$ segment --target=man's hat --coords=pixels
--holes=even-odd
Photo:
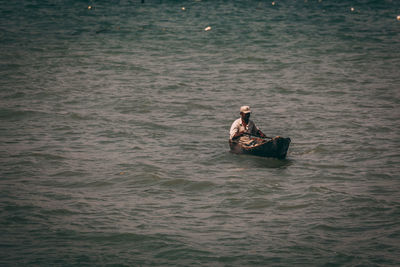
[[[244,114],[251,113],[250,107],[248,106],[242,106],[240,109],[240,113],[246,113]]]

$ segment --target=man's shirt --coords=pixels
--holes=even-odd
[[[246,127],[243,125],[242,120],[240,117],[239,119],[235,120],[232,125],[230,131],[230,140],[232,140],[233,136],[238,132],[242,131],[246,131],[248,133],[252,135],[257,135],[257,133],[259,130],[251,119],[249,121]]]

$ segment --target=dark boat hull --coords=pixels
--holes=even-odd
[[[232,153],[239,154],[247,154],[264,157],[271,157],[275,158],[282,159],[286,158],[287,153],[291,140],[290,138],[276,137],[272,139],[268,140],[253,137],[252,139],[257,141],[257,144],[252,146],[247,146],[231,140],[229,142],[230,148]]]

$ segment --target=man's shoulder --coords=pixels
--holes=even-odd
[[[233,123],[234,124],[240,124],[241,122],[241,118],[236,119]]]

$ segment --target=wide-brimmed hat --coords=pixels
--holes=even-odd
[[[251,113],[250,107],[248,106],[242,106],[240,109],[240,113],[246,113],[244,114]]]

